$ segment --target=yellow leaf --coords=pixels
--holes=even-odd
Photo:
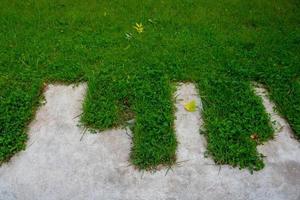
[[[141,22],[139,25],[137,22],[133,28],[137,30],[136,31],[139,33],[142,33],[144,30],[144,28]]]
[[[187,111],[191,112],[195,112],[196,110],[196,102],[197,101],[193,100],[189,102],[184,105],[184,107]]]

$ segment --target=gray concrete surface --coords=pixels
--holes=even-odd
[[[82,137],[83,129],[77,126],[78,122],[77,116],[81,113],[81,105],[87,88],[83,84],[76,87],[57,85],[50,85],[45,93],[47,103],[39,108],[35,120],[30,124],[29,134],[30,138],[26,150],[14,156],[11,161],[0,167],[0,199],[5,200],[15,199],[28,200],[90,199],[105,200],[121,199],[126,200],[156,200],[160,199],[169,200],[182,199],[221,200],[219,199],[238,200],[252,199],[257,200],[300,200],[300,147],[298,142],[291,137],[291,132],[288,124],[273,111],[273,105],[267,98],[264,89],[256,88],[257,94],[261,95],[267,110],[271,115],[272,119],[277,121],[279,127],[274,140],[270,141],[258,149],[267,156],[265,160],[266,167],[262,170],[251,175],[247,170],[240,170],[227,166],[216,166],[210,158],[204,158],[206,144],[205,139],[199,132],[202,122],[200,113],[201,109],[201,102],[193,84],[182,84],[178,87],[176,105],[177,109],[175,125],[179,144],[177,152],[178,163],[172,170],[162,169],[156,173],[142,172],[137,171],[127,164],[131,145],[131,140],[124,129],[111,130],[96,134],[86,134]],[[186,112],[182,105],[192,99],[197,100],[198,108],[197,112]]]

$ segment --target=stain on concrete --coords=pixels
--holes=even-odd
[[[131,140],[124,129],[117,129],[105,131],[97,134],[85,134],[82,139],[83,128],[78,127],[78,116],[81,112],[82,101],[86,92],[86,84],[81,84],[77,86],[49,85],[45,92],[46,104],[40,107],[37,113],[36,118],[30,125],[29,134],[30,138],[26,150],[14,156],[10,162],[2,165],[0,169],[0,199],[14,199],[30,200],[41,199],[45,200],[70,199],[107,199],[138,200],[157,199],[183,200],[204,199],[211,200],[228,199],[243,200],[247,199],[260,200],[299,200],[300,194],[300,150],[299,143],[293,139],[291,131],[287,123],[274,112],[272,103],[268,99],[262,88],[256,88],[257,94],[261,96],[266,109],[281,126],[275,135],[274,139],[259,147],[259,151],[265,155],[266,168],[252,175],[246,170],[241,170],[227,166],[216,166],[211,159],[204,157],[206,142],[204,136],[198,133],[203,123],[201,116],[202,104],[194,84],[185,83],[178,86],[176,94],[176,119],[175,123],[177,139],[179,143],[177,151],[178,164],[166,173],[168,169],[163,169],[154,173],[136,171],[128,162],[131,145]],[[197,103],[197,112],[188,112],[183,108],[184,103],[195,99]]]

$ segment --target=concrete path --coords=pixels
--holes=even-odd
[[[280,127],[276,134],[275,139],[258,148],[266,157],[265,161],[266,167],[262,170],[251,175],[247,170],[234,169],[228,166],[216,166],[211,159],[204,157],[206,143],[204,138],[199,132],[202,122],[200,113],[202,106],[193,84],[182,84],[178,87],[176,107],[176,132],[179,143],[177,155],[179,164],[171,170],[163,169],[155,173],[139,172],[130,167],[128,161],[131,144],[131,140],[124,129],[111,130],[96,134],[87,133],[82,137],[83,129],[77,126],[82,103],[87,87],[83,84],[78,86],[49,85],[45,93],[47,103],[39,108],[35,120],[30,124],[29,134],[30,138],[26,150],[17,154],[10,162],[0,166],[0,200],[7,200],[17,199],[24,200],[87,200],[91,199],[112,200],[116,199],[129,200],[173,200],[177,199],[188,200],[192,199],[211,200],[227,199],[232,200],[268,200],[300,200],[300,144],[291,137],[291,132],[288,124],[273,111],[272,104],[267,98],[264,89],[260,88],[256,89],[257,94],[261,95],[267,111],[271,113],[272,119],[278,121]],[[193,99],[197,100],[198,108],[197,112],[187,112],[183,107],[183,103]]]

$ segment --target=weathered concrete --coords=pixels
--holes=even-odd
[[[184,84],[178,87],[177,95],[176,130],[179,143],[177,156],[179,164],[166,174],[167,169],[163,169],[153,174],[147,172],[143,173],[135,170],[128,163],[131,141],[125,130],[120,129],[107,131],[97,134],[86,134],[82,137],[83,129],[77,126],[79,118],[73,118],[81,113],[81,105],[85,92],[85,84],[77,87],[68,86],[50,85],[45,94],[47,103],[38,110],[35,120],[31,123],[29,133],[30,138],[26,150],[18,154],[8,163],[0,167],[0,199],[6,200],[13,199],[31,200],[40,199],[47,200],[72,199],[126,199],[131,200],[156,199],[197,199],[218,200],[222,199],[235,200],[251,199],[256,200],[270,199],[275,200],[300,200],[300,147],[298,142],[291,138],[291,131],[286,122],[273,112],[272,103],[267,99],[263,89],[258,88],[256,92],[263,96],[263,102],[267,109],[271,113],[272,119],[278,121],[282,127],[276,135],[275,139],[260,147],[260,151],[266,155],[266,167],[262,170],[251,175],[248,171],[235,169],[228,166],[216,166],[210,158],[204,158],[205,146],[205,138],[198,133],[202,123],[200,114],[201,102],[192,84]],[[198,105],[198,111],[193,113],[185,111],[183,103],[196,98]]]

